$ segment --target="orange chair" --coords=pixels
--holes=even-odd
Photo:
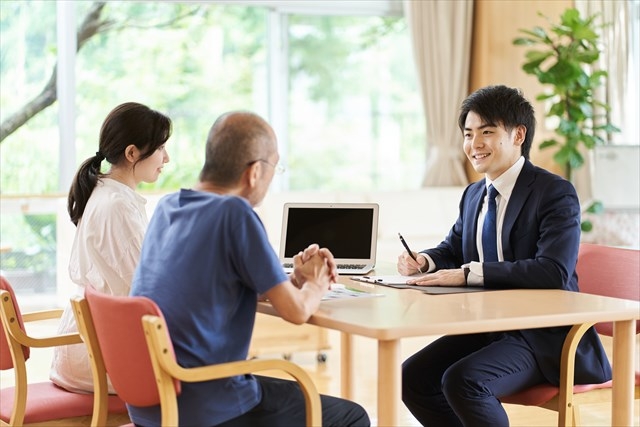
[[[63,310],[57,309],[21,314],[12,287],[5,278],[0,276],[0,313],[2,328],[0,335],[0,370],[14,369],[14,386],[0,389],[0,425],[17,426],[36,423],[40,425],[49,422],[56,425],[86,425],[90,417],[94,414],[93,395],[69,392],[49,381],[36,383],[28,383],[26,361],[30,358],[31,348],[42,348],[83,343],[78,333],[41,337],[33,337],[26,334],[24,323],[59,318]],[[124,402],[116,396],[108,396],[108,403],[105,395],[104,413],[109,413],[111,422],[127,422],[128,416]]]
[[[309,426],[321,426],[321,408],[319,395],[312,381],[306,372],[295,364],[282,360],[249,360],[190,368],[183,368],[177,364],[171,342],[162,313],[153,301],[144,297],[121,297],[104,295],[87,286],[84,298],[74,298],[72,303],[81,334],[89,347],[93,363],[98,366],[93,371],[101,378],[94,378],[95,387],[106,388],[105,369],[119,395],[127,403],[136,406],[161,405],[162,425],[178,425],[178,412],[177,399],[182,381],[191,382],[206,381],[267,370],[278,370],[286,372],[299,382],[306,400],[306,419]],[[104,414],[99,414],[93,420],[101,420]]]
[[[580,426],[579,404],[596,403],[611,401],[612,380],[601,384],[574,385],[575,353],[579,341],[592,324],[575,325],[570,331],[563,346],[561,357],[561,375],[559,388],[549,384],[542,384],[500,399],[503,403],[533,406],[538,406],[558,412],[558,426],[570,426]],[[586,293],[632,300],[640,300],[640,251],[592,244],[582,243],[580,246],[577,267],[580,291]],[[595,324],[598,334],[613,337],[613,324],[609,322]],[[635,399],[640,398],[640,372],[635,373]],[[636,334],[640,333],[640,319],[636,323]]]

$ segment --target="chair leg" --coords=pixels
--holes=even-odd
[[[579,406],[574,403],[571,409],[572,415],[572,426],[574,427],[578,427],[581,425],[580,414]]]

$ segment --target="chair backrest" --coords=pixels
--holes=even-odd
[[[5,370],[14,368],[13,358],[11,356],[10,346],[7,335],[8,331],[5,330],[4,324],[0,321],[0,370]],[[6,279],[2,276],[0,276],[0,291],[6,291],[12,302],[13,309],[12,318],[14,314],[20,328],[24,331],[25,329],[21,313],[12,287]],[[26,346],[22,346],[23,355],[26,361],[30,355],[30,348]]]
[[[85,290],[85,296],[106,371],[114,388],[122,399],[129,404],[136,406],[150,406],[160,404],[160,399],[142,324],[142,316],[147,315],[157,316],[164,319],[159,307],[151,300],[145,297],[114,296],[101,293],[89,286]],[[176,392],[180,392],[180,382],[175,382]]]
[[[577,265],[577,271],[580,291],[586,293],[632,300],[640,300],[640,250],[628,249],[586,243],[582,243],[580,247]],[[613,326],[611,322],[597,323],[596,328],[598,333],[609,336],[613,336]],[[640,319],[636,324],[636,333],[640,333]]]

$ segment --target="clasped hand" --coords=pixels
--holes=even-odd
[[[326,281],[329,286],[332,283],[336,283],[338,278],[337,267],[335,260],[331,252],[326,248],[321,248],[316,244],[311,244],[305,250],[300,252],[293,257],[294,269],[292,276],[292,281],[299,289],[306,281],[314,281],[320,283]]]

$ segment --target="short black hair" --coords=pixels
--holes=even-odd
[[[477,90],[467,97],[462,103],[458,123],[460,130],[464,132],[465,124],[468,113],[472,111],[478,115],[485,124],[496,125],[502,125],[508,132],[520,125],[526,127],[526,134],[521,149],[521,154],[525,159],[529,159],[529,154],[534,136],[536,123],[534,108],[523,95],[521,90],[501,85],[487,86]]]

